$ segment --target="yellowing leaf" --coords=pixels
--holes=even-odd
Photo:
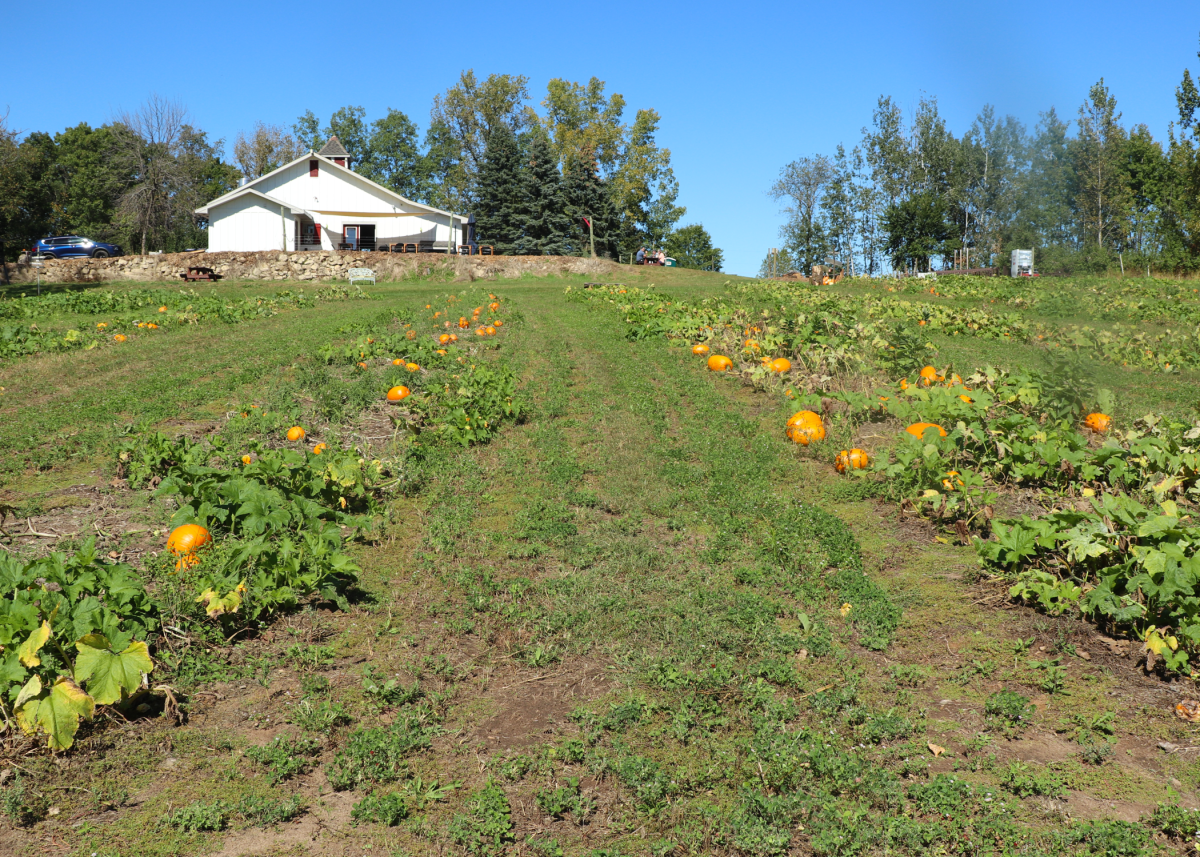
[[[214,618],[226,613],[236,613],[242,602],[242,594],[245,590],[245,582],[243,581],[232,591],[222,598],[217,592],[211,589],[207,589],[196,599],[196,603],[204,603],[209,618]]]
[[[844,603],[839,609],[840,615],[844,618],[849,615],[852,609],[852,605],[848,603]]]
[[[30,634],[29,638],[20,646],[18,652],[21,663],[28,668],[40,665],[41,661],[37,653],[51,637],[51,628],[49,622],[43,621],[42,625]]]
[[[935,497],[939,496],[941,494],[935,489],[927,489],[922,492],[922,497],[926,498]]]
[[[1082,496],[1087,497],[1094,497],[1096,493],[1094,489],[1084,487],[1081,491]]]
[[[100,634],[87,634],[76,643],[79,654],[76,660],[74,673],[76,682],[87,682],[88,690],[98,704],[110,704],[120,701],[125,694],[131,694],[140,686],[142,674],[152,672],[153,666],[145,641],[135,641],[119,654],[112,651],[108,640]]]
[[[48,691],[42,688],[40,680],[35,675],[22,690],[14,707],[18,724],[28,734],[42,733],[48,737],[47,746],[53,750],[67,749],[72,745],[81,718],[92,719],[95,701],[67,676],[60,676]]]

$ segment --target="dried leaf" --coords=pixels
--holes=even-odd
[[[1175,705],[1175,713],[1179,718],[1188,722],[1200,722],[1200,702],[1193,700],[1185,700]]]
[[[945,752],[945,748],[936,744],[932,743],[928,743],[928,748],[935,757],[939,757]]]

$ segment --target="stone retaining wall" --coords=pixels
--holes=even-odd
[[[240,280],[345,282],[349,268],[366,267],[375,271],[377,281],[398,281],[447,272],[456,280],[511,279],[530,276],[545,277],[575,274],[603,277],[616,271],[619,266],[607,260],[572,257],[531,256],[448,256],[437,254],[354,253],[331,251],[284,252],[278,251],[209,253],[199,252],[93,259],[46,260],[40,272],[42,281],[52,283],[126,281],[149,282],[183,282],[180,275],[190,266],[211,267],[225,279]],[[0,282],[33,283],[38,273],[24,256],[0,274]]]

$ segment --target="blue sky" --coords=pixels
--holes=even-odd
[[[628,118],[640,107],[655,107],[663,117],[658,143],[671,149],[688,222],[703,222],[726,255],[728,272],[753,275],[784,218],[765,193],[785,162],[857,141],[880,94],[890,94],[910,113],[922,95],[936,96],[953,132],[961,134],[986,102],[1033,127],[1039,112],[1053,105],[1065,119],[1075,115],[1091,84],[1104,76],[1128,124],[1144,122],[1160,138],[1175,115],[1174,91],[1186,66],[1199,73],[1200,2],[1012,2],[996,5],[951,2],[737,3],[580,3],[310,4],[217,0],[202,5],[141,2],[85,3],[66,0],[49,15],[39,3],[14,4],[4,11],[8,33],[49,33],[48,37],[9,39],[0,102],[11,128],[56,132],[82,121],[100,125],[154,93],[183,102],[195,124],[228,143],[257,120],[288,126],[308,108],[324,120],[340,105],[362,105],[370,121],[394,106],[426,128],[432,96],[455,83],[461,70],[526,74],[536,102],[554,76],[582,82],[595,75],[626,97]]]

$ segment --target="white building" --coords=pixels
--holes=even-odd
[[[420,250],[442,250],[462,244],[466,218],[410,200],[355,173],[350,167],[348,154],[335,135],[318,153],[307,154],[212,201],[195,211],[208,219],[209,252],[228,251],[373,249],[386,244],[417,244]]]

